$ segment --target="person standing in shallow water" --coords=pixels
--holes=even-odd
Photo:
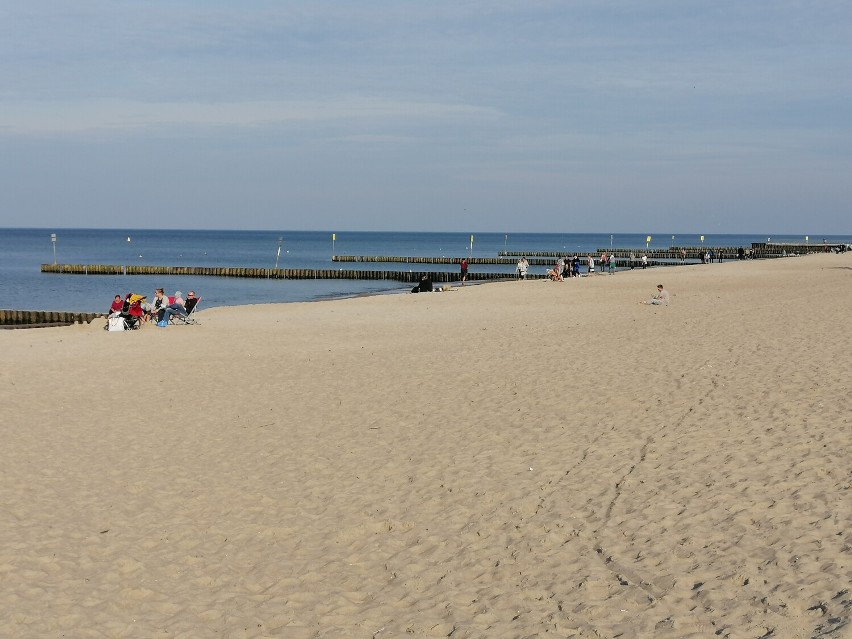
[[[460,265],[460,272],[462,285],[464,285],[466,281],[468,273],[468,262],[466,258],[462,258]]]

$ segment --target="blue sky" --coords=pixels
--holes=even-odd
[[[579,232],[850,234],[852,225],[852,3],[775,1],[462,0],[427,2],[378,0],[265,2],[80,0],[70,3],[0,0],[0,226]]]

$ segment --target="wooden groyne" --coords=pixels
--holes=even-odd
[[[429,274],[433,282],[450,282],[459,281],[460,275],[458,271],[448,272],[415,270],[403,271],[341,269],[278,269],[227,267],[201,267],[183,266],[179,267],[151,266],[41,264],[41,272],[46,273],[81,275],[158,275],[211,276],[262,279],[302,280],[309,279],[384,280],[398,281],[405,283],[419,282],[421,277],[425,273]],[[514,268],[511,273],[468,273],[468,281],[484,281],[505,279],[515,277]]]
[[[94,319],[106,317],[100,313],[86,313],[50,311],[16,310],[0,310],[0,328],[28,328],[58,326],[65,326],[75,324],[91,323]]]
[[[344,262],[390,263],[433,264],[450,264],[458,266],[462,258],[454,257],[415,257],[393,256],[333,256],[331,261]],[[469,265],[495,265],[506,266],[514,270],[518,259],[506,257],[491,258],[481,257],[466,258]],[[529,257],[528,262],[530,266],[552,266],[556,260],[536,257]]]
[[[714,260],[737,260],[741,255],[750,259],[764,259],[823,252],[841,251],[847,249],[845,244],[796,244],[774,243],[752,243],[751,247],[725,246],[672,246],[664,249],[656,248],[598,248],[593,255],[597,256],[603,253],[614,255],[618,258],[640,259],[643,254],[652,259],[673,261],[683,259],[701,261],[706,252],[712,252]],[[549,258],[554,259],[576,254],[581,257],[587,253],[544,251],[501,251],[497,255],[507,258],[518,258],[522,256],[538,258]]]
[[[405,283],[418,282],[423,272],[428,272],[434,282],[453,282],[459,280],[459,271],[394,270],[340,269],[306,269],[234,267],[117,265],[92,264],[41,264],[41,272],[46,273],[84,275],[104,275],[205,276],[262,279],[303,280],[314,279],[363,280],[387,280]],[[808,253],[847,250],[847,244],[786,244],[752,243],[751,248],[710,246],[673,246],[666,249],[600,248],[595,251],[594,256],[606,253],[616,258],[616,266],[620,268],[640,266],[643,254],[648,258],[647,266],[669,266],[686,262],[690,263],[701,262],[705,253],[712,252],[713,261],[774,258]],[[530,266],[552,266],[558,258],[577,254],[583,263],[586,253],[546,251],[500,251],[497,258],[483,257],[467,257],[469,265],[495,265],[508,267],[506,272],[468,273],[468,281],[484,281],[514,278],[516,261],[521,256],[527,257]],[[416,265],[433,265],[450,264],[457,266],[462,258],[457,257],[367,256],[332,256],[335,262],[402,263]],[[528,279],[544,277],[529,273]]]
[[[720,255],[724,259],[738,259],[738,247],[708,247],[704,249],[692,247],[686,249],[685,256],[681,252],[681,247],[673,247],[666,249],[636,249],[614,248],[599,248],[590,254],[596,258],[602,254],[613,255],[617,258],[639,260],[643,254],[650,259],[675,261],[683,258],[693,261],[701,261],[706,252],[712,251],[716,260]],[[529,260],[545,258],[549,259],[548,263],[561,257],[577,255],[581,260],[589,255],[589,252],[562,252],[546,251],[544,252],[507,252],[503,255],[519,257],[524,256]]]
[[[506,265],[515,266],[516,260],[506,258],[470,257],[466,258],[456,257],[428,257],[384,256],[332,256],[332,262],[340,262],[389,263],[434,264],[451,264],[458,265],[462,259],[467,259],[468,265]]]
[[[792,255],[799,255],[815,253],[832,252],[840,252],[848,250],[848,245],[841,243],[824,244],[800,243],[771,243],[752,243],[752,252],[755,252],[766,257],[780,257]]]

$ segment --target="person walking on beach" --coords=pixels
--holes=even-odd
[[[594,274],[595,272],[595,264],[594,257],[590,255],[589,254],[587,258],[588,266],[588,275],[590,276]]]
[[[517,275],[518,279],[526,280],[529,264],[525,256],[522,256],[519,260],[517,264]]]
[[[642,268],[645,269],[647,268],[648,260],[647,255],[643,254],[641,258]]]
[[[464,285],[466,281],[468,273],[468,262],[466,258],[462,258],[460,265],[460,272],[462,285]]]

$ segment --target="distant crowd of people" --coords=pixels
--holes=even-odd
[[[618,263],[615,254],[604,251],[598,256],[591,254],[581,257],[577,255],[560,257],[546,272],[547,277],[553,281],[562,281],[569,278],[611,273],[616,272]],[[643,253],[637,258],[636,254],[631,252],[628,258],[621,258],[623,266],[633,269],[639,267],[646,269],[649,265],[649,260],[647,254]],[[526,256],[521,256],[516,263],[516,279],[521,280],[526,280],[530,270],[530,263]],[[459,263],[459,280],[464,287],[469,277],[469,262],[467,258],[460,258]],[[412,292],[423,292],[433,290],[431,278],[424,274],[423,280],[412,288]],[[702,262],[709,263],[714,257],[713,251],[709,251],[701,256]],[[681,249],[680,256],[681,262],[685,262],[686,256],[685,250]]]
[[[563,281],[568,278],[583,276],[581,272],[584,268],[587,276],[597,273],[613,273],[616,268],[616,259],[614,255],[603,253],[597,260],[592,254],[582,258],[576,255],[560,257],[546,273],[547,277],[553,281]],[[517,279],[526,280],[529,268],[529,263],[526,257],[522,256],[518,261],[516,267],[516,273]]]

